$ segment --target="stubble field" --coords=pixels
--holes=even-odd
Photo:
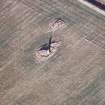
[[[75,0],[0,0],[0,105],[104,105],[105,103],[105,42],[105,18],[104,16],[89,8],[79,2]],[[67,27],[62,30],[58,30],[53,35],[55,39],[57,38],[61,40],[62,42],[61,46],[56,54],[48,60],[39,64],[33,58],[33,53],[39,46],[48,41],[49,35],[54,33],[48,31],[48,25],[51,20],[58,17],[60,17],[64,20]]]

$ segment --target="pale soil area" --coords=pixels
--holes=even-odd
[[[98,1],[104,4],[105,4],[105,0],[96,0]]]

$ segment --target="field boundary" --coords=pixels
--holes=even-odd
[[[87,1],[83,0],[78,0],[79,2],[83,4],[96,11],[100,13],[105,16],[105,11],[101,9]]]

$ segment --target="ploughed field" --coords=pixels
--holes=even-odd
[[[105,42],[105,17],[99,13],[91,9],[86,6],[75,0],[0,0],[0,105],[104,105],[105,103]],[[51,34],[54,38],[62,41],[61,45],[58,51],[49,59],[44,62],[37,63],[33,57],[33,53],[35,52],[35,49],[39,48],[42,44],[48,41]],[[49,32],[48,25],[51,20],[58,17],[62,18],[67,26],[61,30],[57,30],[53,33]]]

